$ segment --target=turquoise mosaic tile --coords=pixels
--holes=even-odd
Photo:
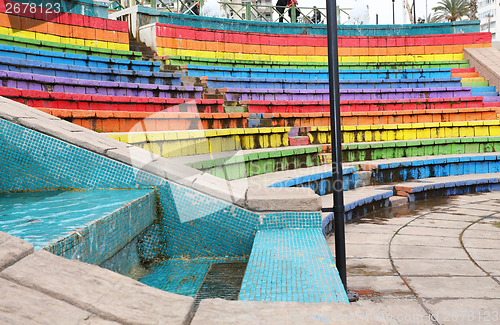
[[[257,229],[258,215],[225,202],[196,192],[192,190],[175,184],[171,183],[159,187],[160,202],[163,213],[160,223],[160,237],[166,238],[166,246],[161,248],[160,255],[164,257],[186,256],[191,258],[200,257],[241,256],[250,254],[254,237]],[[190,218],[192,214],[196,218]]]
[[[234,258],[230,259],[222,258],[197,258],[188,260],[184,259],[170,259],[155,265],[151,268],[149,273],[140,280],[144,284],[166,291],[178,294],[194,297],[198,291],[202,284],[206,274],[212,263],[246,262],[246,258]]]
[[[57,255],[98,265],[113,255],[155,220],[156,208],[156,202],[152,190],[97,190],[88,192],[74,191],[51,191],[24,193],[0,193],[0,230],[27,241],[33,244],[36,250],[45,249]]]
[[[320,228],[310,228],[308,229],[294,229],[262,230],[257,233],[239,296],[239,300],[250,301],[288,301],[312,303],[327,302],[349,303],[332,256]]]
[[[303,228],[317,228],[321,227],[321,222],[322,220],[320,212],[307,213],[309,212],[281,212],[279,213],[274,213],[270,214],[262,215],[258,226],[258,230],[273,229],[292,229],[294,228],[298,229]]]
[[[159,185],[166,182],[157,177],[94,153],[40,133],[23,127],[0,118],[0,166],[2,166],[2,173],[0,173],[0,192],[21,191],[56,190],[65,189],[115,189],[146,188]]]

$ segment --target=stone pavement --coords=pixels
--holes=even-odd
[[[190,316],[194,302],[193,298],[177,295],[147,286],[127,277],[97,266],[63,258],[42,250],[33,253],[33,245],[0,231],[0,324],[186,324]]]
[[[350,289],[360,293],[360,300],[352,304],[385,315],[390,324],[500,324],[500,191],[482,194],[459,196],[417,203],[417,210],[411,211],[405,206],[366,215],[355,223],[346,224],[346,242],[348,285]],[[327,240],[334,255],[334,236],[330,235]]]

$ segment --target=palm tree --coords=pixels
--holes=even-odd
[[[435,15],[429,14],[426,19],[426,23],[438,23],[443,22]]]
[[[463,19],[461,18],[469,16],[470,10],[470,3],[466,0],[441,0],[436,7],[431,9],[436,13],[437,18],[440,20],[452,22]]]
[[[470,12],[469,16],[470,20],[477,20],[477,0],[470,0]]]

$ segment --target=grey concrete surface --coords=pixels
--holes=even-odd
[[[500,317],[493,321],[492,315],[500,315],[500,228],[496,225],[500,220],[495,218],[496,208],[500,206],[500,192],[459,196],[447,199],[448,203],[414,211],[408,211],[407,215],[398,214],[395,209],[388,219],[387,214],[380,213],[362,218],[355,223],[346,225],[347,278],[349,289],[358,292],[361,298],[352,305],[373,308],[392,317],[391,324],[405,325],[424,324],[442,325],[449,324],[500,324]],[[326,238],[333,255],[334,253],[334,234]],[[383,252],[384,248],[391,255],[384,258],[372,252]],[[457,313],[462,317],[466,315],[472,320],[457,318]],[[485,315],[491,316],[487,322]]]
[[[73,325],[82,324],[119,324],[114,322],[105,320],[89,312],[57,299],[51,297],[35,290],[30,289],[7,280],[0,279],[0,316],[0,323],[5,324],[75,324]]]
[[[150,287],[132,279],[99,267],[59,257],[45,251],[37,251],[0,272],[0,278],[40,292],[53,298],[87,311],[109,321],[114,321],[124,324],[152,324],[156,323],[173,324],[184,324],[188,318],[193,305],[193,298],[173,294]]]
[[[190,325],[223,325],[227,324],[242,325],[269,325],[313,324],[336,323],[349,325],[368,324],[391,324],[379,316],[377,317],[369,316],[377,314],[376,310],[369,308],[360,308],[357,306],[344,304],[322,303],[309,304],[307,303],[285,302],[256,302],[228,301],[220,299],[208,299],[202,301]]]
[[[289,188],[266,188],[258,190],[251,188],[248,190],[247,195],[246,202],[248,209],[256,211],[317,211],[321,210],[321,198],[317,195],[309,188],[299,188],[291,187]]]
[[[14,237],[4,232],[0,232],[0,271],[1,271],[21,259],[30,254],[34,251],[33,245],[16,237]]]

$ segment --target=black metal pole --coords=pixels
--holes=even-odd
[[[327,27],[328,49],[329,82],[330,104],[331,134],[332,158],[332,175],[333,206],[335,230],[335,245],[336,265],[341,279],[350,301],[354,301],[358,298],[357,293],[349,292],[347,288],[346,263],[345,238],[344,204],[343,195],[342,154],[342,141],[340,111],[339,76],[338,51],[337,17],[336,8],[336,0],[327,0]]]
[[[395,25],[395,0],[392,0],[393,14],[393,25]]]
[[[414,20],[414,24],[417,24],[416,15],[416,13],[415,0],[413,0],[413,8]]]

